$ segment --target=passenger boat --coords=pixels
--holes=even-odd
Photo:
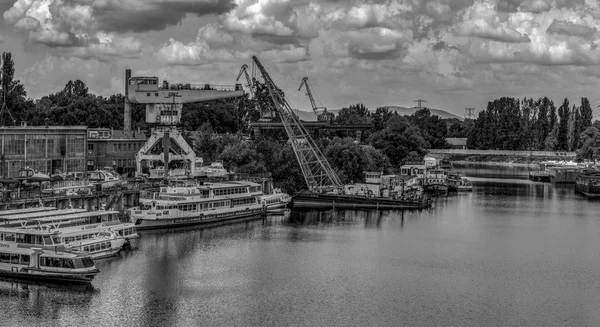
[[[68,251],[79,252],[88,254],[95,260],[105,258],[116,255],[130,242],[114,231],[109,229],[98,233],[94,237],[90,238],[67,242],[65,246]]]
[[[0,276],[42,281],[81,282],[85,283],[90,282],[99,272],[90,255],[74,253],[65,251],[65,247],[58,237],[58,232],[36,229],[0,228]]]
[[[202,167],[200,170],[199,175],[201,177],[224,177],[228,175],[229,173],[224,167],[222,162],[220,161],[215,161],[210,165],[206,167]]]
[[[460,176],[460,174],[456,172],[451,172],[450,174],[449,172],[447,179],[448,191],[472,191],[473,187],[472,183],[467,179]]]
[[[273,189],[272,193],[263,195],[259,199],[259,203],[264,207],[268,209],[284,208],[288,205],[291,200],[291,198],[288,194],[281,191],[281,190],[277,188]]]
[[[108,170],[97,170],[89,172],[88,181],[94,184],[101,184],[103,188],[107,188],[120,186],[123,182],[118,174],[112,172]]]
[[[600,197],[600,170],[585,170],[578,175],[575,182],[575,191],[580,193],[588,197]]]
[[[143,229],[185,226],[189,225],[223,223],[229,221],[243,219],[250,219],[265,212],[258,200],[262,194],[262,187],[257,183],[242,181],[199,184],[191,181],[175,180],[170,182],[167,186],[160,187],[159,192],[153,192],[141,191],[140,196],[140,206],[132,209],[128,210],[131,220],[138,230]]]

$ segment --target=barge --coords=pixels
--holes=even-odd
[[[432,207],[432,199],[426,196],[401,198],[391,198],[367,196],[355,195],[340,195],[305,191],[297,194],[292,197],[292,208],[310,208],[314,209],[321,208],[356,209],[420,209]]]

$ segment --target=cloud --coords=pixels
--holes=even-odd
[[[213,14],[217,15],[225,13],[235,8],[234,0],[176,0],[172,1],[160,0],[107,0],[103,1],[92,2],[91,7],[99,28],[106,31],[121,32],[142,32],[156,30],[163,30],[166,26],[179,24],[186,15],[191,14],[198,16]]]
[[[492,2],[485,3],[476,3],[464,13],[462,24],[458,28],[458,32],[463,35],[487,39],[495,41],[512,43],[525,42],[529,42],[530,38],[525,34],[518,31],[511,25],[507,15],[495,11]],[[505,5],[508,6],[512,3],[506,2]]]
[[[546,30],[548,33],[559,34],[570,36],[577,36],[588,39],[592,38],[599,30],[595,27],[590,27],[583,24],[579,24],[567,21],[563,21],[554,19],[551,25]]]

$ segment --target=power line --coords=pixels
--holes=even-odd
[[[420,99],[416,99],[418,100],[414,100],[413,102],[417,102],[418,103],[417,108],[422,108],[422,103],[427,102],[426,100]]]
[[[475,112],[474,114],[475,108],[465,108],[465,119],[469,119],[473,120],[475,116]]]

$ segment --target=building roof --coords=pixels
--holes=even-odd
[[[467,138],[446,138],[446,140],[450,145],[455,146],[466,146],[467,144]]]

